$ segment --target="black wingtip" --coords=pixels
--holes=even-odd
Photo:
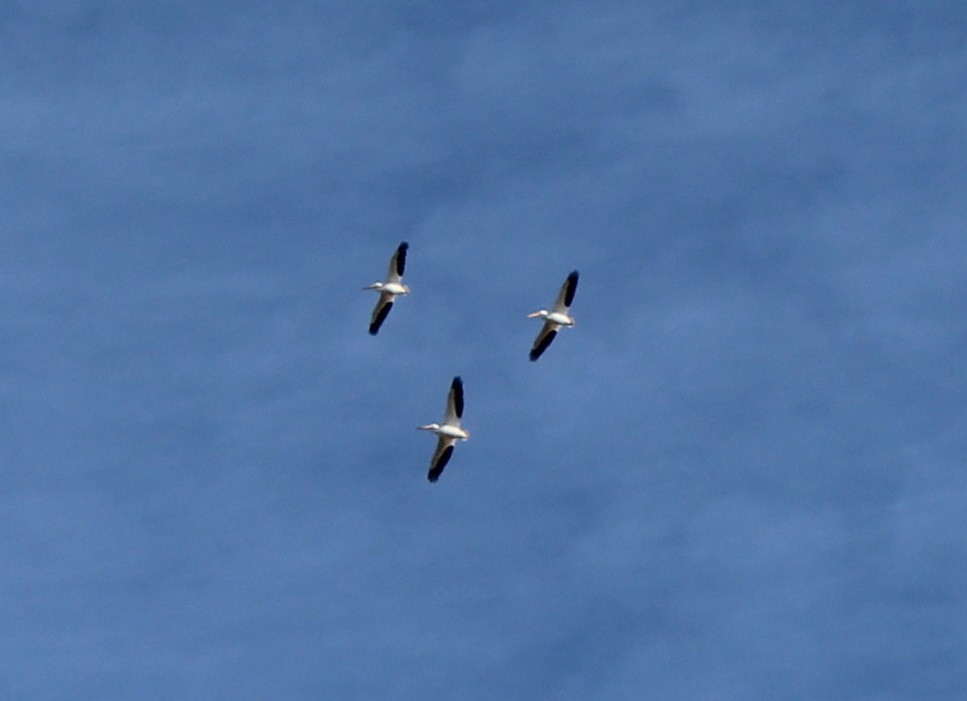
[[[404,275],[406,260],[406,256],[409,245],[405,240],[399,244],[396,255],[396,273],[401,276]]]
[[[369,334],[373,336],[377,335],[386,316],[381,316],[376,319],[372,321],[368,328]]]
[[[529,354],[529,359],[532,361],[536,361],[544,352],[546,350],[557,335],[557,331],[549,331],[531,350]]]
[[[427,478],[431,483],[437,482],[449,461],[452,455],[454,449],[454,445],[449,445],[444,450],[439,457],[435,465],[432,466],[428,473]]]
[[[454,407],[455,413],[458,418],[462,418],[464,410],[464,397],[463,382],[461,376],[454,376],[451,386],[451,390],[453,394]]]
[[[575,269],[567,277],[565,298],[564,302],[569,307],[573,302],[579,277],[579,272]]]
[[[369,327],[369,334],[375,336],[377,334],[393,306],[393,302],[388,302],[381,308],[376,316],[372,321]]]

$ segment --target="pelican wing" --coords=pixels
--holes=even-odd
[[[450,459],[454,449],[455,439],[443,436],[439,436],[438,442],[436,450],[431,460],[430,466],[427,477],[430,482],[435,483],[439,478]]]
[[[529,354],[529,359],[534,362],[543,354],[557,335],[557,325],[552,322],[546,321],[535,340],[532,348]]]
[[[370,335],[376,335],[389,313],[393,305],[393,295],[386,293],[381,293],[376,305],[373,311],[369,328]]]
[[[459,426],[462,416],[464,408],[464,394],[462,378],[458,376],[453,378],[447,401],[444,422],[445,424]]]
[[[400,283],[404,273],[406,260],[406,256],[408,248],[408,243],[404,241],[400,243],[393,255],[390,262],[387,278],[386,282],[396,283]]]
[[[578,282],[579,276],[578,270],[575,270],[570,273],[562,286],[555,303],[553,311],[566,313],[573,302]]]

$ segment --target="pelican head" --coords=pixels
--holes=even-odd
[[[378,281],[361,289],[364,290],[377,290],[382,288],[384,283],[380,281]]]
[[[549,315],[549,311],[545,309],[541,309],[537,311],[527,315],[527,318],[536,318],[538,317],[545,318]]]
[[[418,426],[417,425],[416,430],[427,430],[434,431],[440,429],[441,425],[435,422],[429,424]]]

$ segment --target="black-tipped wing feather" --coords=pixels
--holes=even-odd
[[[457,375],[452,382],[450,396],[448,403],[448,409],[452,405],[454,415],[459,419],[462,418],[464,407],[464,394],[462,378]]]
[[[433,457],[427,477],[430,482],[436,482],[439,478],[450,459],[454,449],[453,443],[441,438],[436,452]]]
[[[561,288],[555,302],[554,310],[560,312],[566,312],[573,302],[578,283],[579,275],[578,271],[574,270],[568,276]]]
[[[534,345],[529,354],[529,359],[534,362],[543,354],[557,335],[557,331],[551,328],[549,324],[545,324],[535,341]]]
[[[406,260],[406,256],[408,248],[408,243],[404,241],[405,242],[401,242],[394,256],[395,270],[396,275],[400,277],[404,275]]]
[[[563,299],[565,307],[570,307],[573,301],[577,287],[579,276],[578,270],[574,270],[569,275],[564,285],[563,294]]]
[[[374,310],[368,332],[372,335],[376,335],[389,313],[393,306],[393,302],[388,300],[390,299],[388,295],[381,295]]]

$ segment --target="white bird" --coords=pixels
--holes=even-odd
[[[418,430],[430,430],[438,436],[438,444],[431,461],[427,477],[430,482],[436,482],[442,473],[450,458],[457,440],[466,440],[470,438],[470,432],[461,426],[464,404],[463,382],[460,376],[453,378],[448,397],[443,423],[432,423],[417,427]]]
[[[571,327],[575,326],[575,320],[568,312],[573,301],[579,278],[579,271],[575,270],[570,273],[562,286],[552,310],[542,309],[528,315],[528,318],[535,318],[539,317],[544,319],[544,325],[535,340],[529,355],[530,361],[536,361],[548,347],[554,339],[559,329],[563,327]]]
[[[380,292],[380,297],[373,311],[369,328],[370,335],[376,335],[390,311],[397,296],[409,294],[409,287],[402,283],[402,278],[404,273],[408,243],[404,241],[398,246],[391,259],[386,281],[376,282],[362,289],[365,290],[376,290]]]

